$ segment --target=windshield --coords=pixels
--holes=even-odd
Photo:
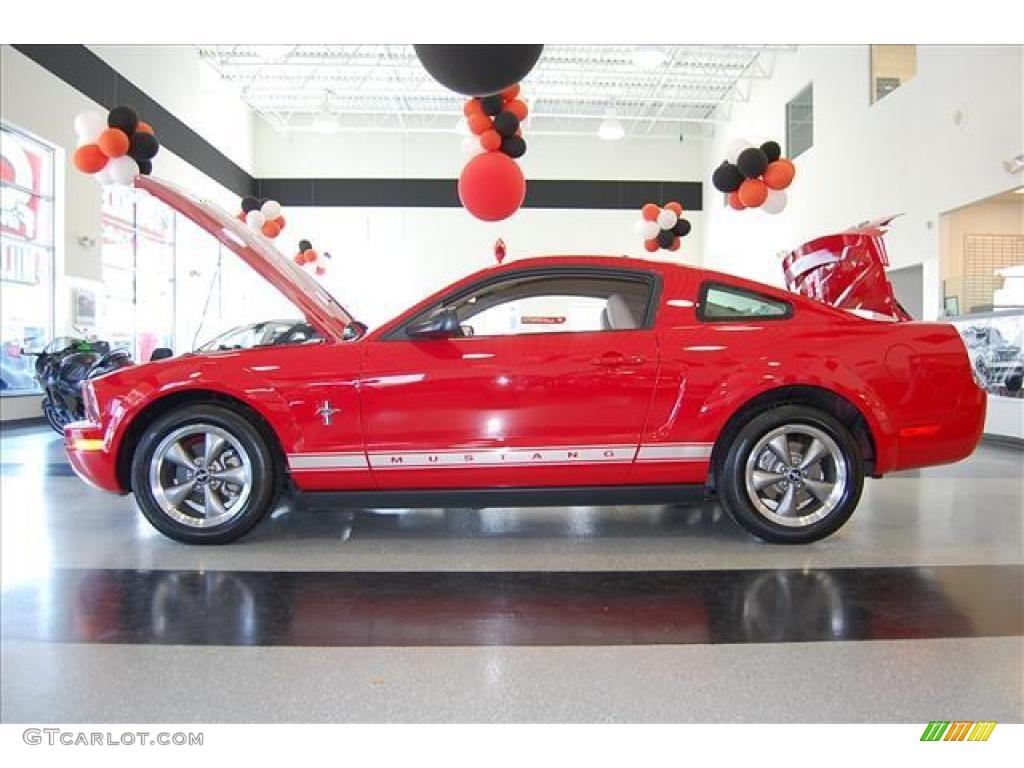
[[[314,343],[322,341],[321,335],[309,324],[301,320],[293,319],[289,320],[274,320],[245,325],[230,330],[220,335],[198,348],[196,352],[208,352],[226,350],[237,350],[265,346]]]

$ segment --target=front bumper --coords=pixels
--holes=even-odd
[[[64,434],[65,449],[70,463],[76,474],[87,483],[99,489],[119,494],[128,493],[118,482],[115,457],[104,435],[104,431],[101,425],[83,421],[70,423],[65,427]]]

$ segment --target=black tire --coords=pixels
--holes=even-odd
[[[131,473],[132,489],[141,512],[154,527],[168,537],[188,544],[222,544],[237,540],[253,528],[274,506],[280,489],[279,470],[266,439],[248,419],[231,409],[211,404],[197,404],[171,411],[159,418],[145,430],[132,457]],[[157,500],[151,480],[151,462],[162,441],[177,430],[192,425],[212,426],[230,435],[246,454],[251,468],[251,481],[247,497],[239,510],[230,507],[231,517],[226,522],[205,527],[194,527],[174,519]]]
[[[42,409],[45,419],[52,430],[63,436],[64,432],[64,426],[72,421],[62,414],[57,408],[51,400],[47,397],[42,404]]]
[[[832,534],[844,524],[856,508],[862,491],[864,476],[862,464],[856,444],[848,429],[832,416],[814,408],[800,405],[783,405],[771,408],[753,417],[742,427],[722,453],[716,467],[716,489],[722,505],[738,524],[762,540],[774,543],[798,544],[816,541]],[[752,497],[758,494],[748,489],[747,474],[751,455],[765,437],[782,428],[793,426],[798,433],[802,425],[817,430],[831,438],[837,450],[836,458],[824,458],[822,472],[844,473],[842,483],[835,482],[834,506],[817,520],[812,519],[815,502],[807,489],[803,491],[805,500],[810,503],[807,524],[786,526],[771,519],[756,504]],[[788,487],[789,481],[775,486],[772,492],[781,494],[783,487]],[[797,487],[801,487],[806,480],[798,480]],[[820,509],[825,509],[827,504],[821,503]]]

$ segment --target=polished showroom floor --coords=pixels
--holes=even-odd
[[[0,432],[2,575],[2,720],[6,722],[467,721],[923,721],[938,719],[1024,720],[1024,451],[985,444],[965,463],[869,481],[859,510],[837,536],[805,547],[772,546],[750,539],[716,508],[633,507],[455,510],[298,512],[281,507],[241,543],[220,547],[188,547],[162,538],[136,513],[132,501],[93,491],[72,475],[53,433],[33,426]]]

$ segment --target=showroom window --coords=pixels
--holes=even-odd
[[[453,306],[464,334],[471,336],[486,336],[635,329],[645,326],[651,290],[651,282],[642,277],[579,274],[551,276],[520,276],[485,286],[456,302]]]
[[[916,73],[917,45],[886,45],[870,45],[870,103],[875,103],[913,78]]]
[[[698,318],[710,321],[759,319],[785,319],[792,315],[792,307],[788,302],[737,287],[711,283],[707,283],[702,287],[698,310]]]
[[[103,291],[96,316],[96,334],[102,339],[131,350],[137,360],[147,360],[156,347],[172,347],[174,332],[174,261],[175,214],[169,207],[150,195],[114,185],[104,187],[102,212],[103,234],[102,265]]]
[[[53,319],[54,214],[54,149],[6,123],[0,125],[0,317],[2,321],[0,340],[0,394],[15,394],[38,391],[32,375],[32,359],[23,354],[23,350],[38,351],[51,339]]]
[[[809,149],[813,143],[813,84],[809,84],[790,101],[786,105],[786,133],[787,157],[793,159]]]

